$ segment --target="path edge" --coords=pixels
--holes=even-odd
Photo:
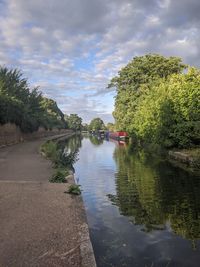
[[[89,232],[89,227],[87,219],[86,211],[82,195],[78,196],[76,196],[76,199],[80,208],[80,213],[83,213],[83,222],[81,226],[79,231],[80,245],[79,250],[80,248],[81,266],[79,267],[97,267],[93,248]],[[75,135],[75,133],[71,133],[69,134],[59,135],[48,138],[48,140],[59,141],[63,139],[67,139]],[[74,184],[76,184],[74,173],[71,172],[68,178],[69,183]]]

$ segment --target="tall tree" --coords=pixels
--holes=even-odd
[[[113,123],[109,123],[111,122],[107,123],[106,128],[110,131],[114,131],[115,129],[115,124]]]
[[[33,89],[29,87],[27,79],[23,78],[22,72],[16,69],[12,69],[10,70],[4,67],[0,67],[0,123],[3,124],[8,123],[6,122],[14,123],[20,127],[22,131],[27,132],[37,131],[39,127],[42,126],[48,129],[55,128],[65,128],[64,115],[58,107],[55,101],[43,97],[41,92],[36,88]]]
[[[142,140],[160,144],[169,147],[189,147],[200,143],[200,71],[190,67],[188,73],[182,74],[176,74],[170,77],[167,81],[162,83],[157,86],[153,87],[151,91],[141,100],[137,110],[135,113],[135,119],[133,125],[134,130],[137,136]]]
[[[70,114],[70,115],[65,117],[66,120],[68,124],[69,128],[74,130],[77,131],[81,130],[82,126],[82,118],[80,117],[76,114]]]
[[[116,121],[116,126],[118,130],[128,130],[131,134],[133,130],[132,127],[134,119],[134,115],[137,108],[140,97],[143,97],[150,89],[154,84],[159,84],[162,79],[166,80],[170,75],[180,73],[187,67],[184,63],[183,65],[181,58],[173,57],[166,58],[160,55],[154,54],[149,54],[144,56],[136,57],[123,68],[119,72],[118,76],[114,77],[108,87],[116,87],[117,91],[117,95],[115,99],[115,109],[113,115]]]
[[[60,128],[65,128],[67,127],[67,123],[65,122],[64,115],[60,109],[58,108],[57,104],[54,100],[47,98],[43,97],[40,102],[44,112],[43,117],[43,123],[46,127],[51,129],[55,127]]]
[[[95,118],[90,122],[89,129],[94,131],[103,130],[105,129],[105,126],[103,120],[100,118]]]
[[[117,86],[117,92],[114,115],[118,129],[124,129],[137,138],[145,142],[156,143],[166,147],[183,147],[187,148],[200,144],[200,71],[194,68],[189,68],[188,72],[182,72],[187,66],[183,64],[179,58],[173,57],[165,58],[158,55],[148,55],[141,57],[137,57],[119,72],[119,76],[114,78],[111,82],[110,86]]]

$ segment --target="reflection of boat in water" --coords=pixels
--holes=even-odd
[[[115,132],[109,132],[109,138],[120,141],[124,141],[128,139],[128,133],[124,131],[119,131]]]
[[[127,144],[128,143],[124,140],[108,139],[110,140],[109,141],[114,143],[119,146],[124,146],[124,148]]]
[[[96,131],[93,130],[89,132],[94,136],[97,136],[99,138],[104,138],[105,134],[105,131],[104,130],[100,130]]]
[[[104,138],[105,135],[105,131],[103,130],[99,130],[98,133],[101,138]]]
[[[96,140],[104,140],[104,137],[108,142],[109,140],[111,141],[117,144],[117,145],[124,146],[126,145],[126,141],[128,140],[128,133],[123,131],[113,132],[112,132],[101,130],[97,131],[90,131],[91,137],[96,138]]]

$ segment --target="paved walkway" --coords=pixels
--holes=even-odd
[[[0,267],[10,267],[41,266],[49,267],[53,266],[86,267],[91,267],[95,266],[95,261],[89,237],[85,213],[81,197],[77,197],[66,194],[64,192],[70,184],[52,184],[47,181],[52,173],[51,163],[42,157],[39,153],[39,148],[44,140],[38,140],[5,147],[0,149]]]

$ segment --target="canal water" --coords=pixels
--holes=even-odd
[[[139,266],[144,267],[191,267],[200,267],[200,178],[199,174],[186,171],[169,163],[161,158],[155,158],[151,155],[147,154],[143,151],[135,152],[128,146],[121,145],[111,141],[99,140],[93,137],[80,139],[77,141],[75,136],[73,143],[77,146],[78,157],[74,166],[77,183],[81,185],[83,198],[86,209],[90,232],[92,242],[98,267],[106,267],[111,266],[118,267],[122,267],[126,266],[131,267]]]

